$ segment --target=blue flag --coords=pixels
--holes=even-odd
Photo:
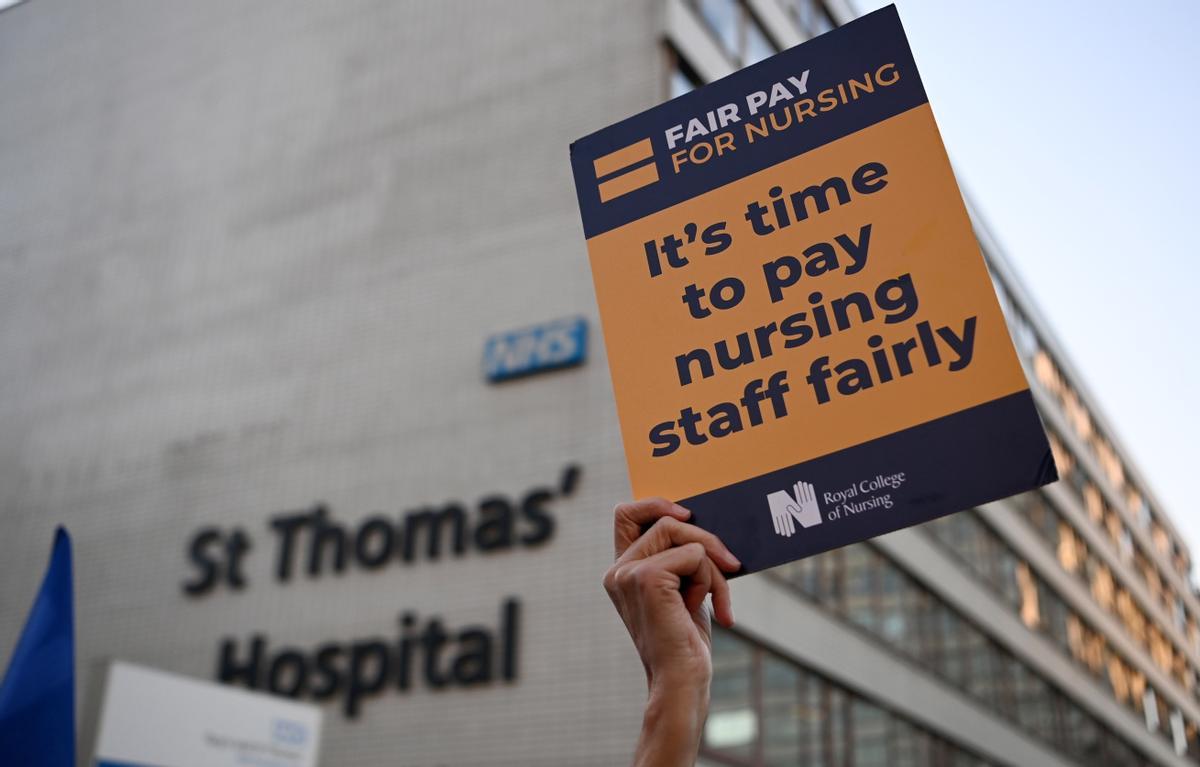
[[[0,762],[25,767],[75,767],[75,711],[73,589],[70,539],[65,529],[60,526],[56,533],[49,565],[0,687]]]

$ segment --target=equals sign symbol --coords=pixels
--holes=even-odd
[[[595,159],[594,166],[600,199],[603,203],[656,182],[660,179],[654,159],[651,140],[647,138]]]

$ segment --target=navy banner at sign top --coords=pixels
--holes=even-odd
[[[927,98],[905,37],[896,33],[900,21],[892,5],[840,28],[584,138],[572,144],[571,157],[585,233],[590,238],[826,144],[927,102]],[[745,95],[806,71],[812,72],[810,92],[855,78],[889,63],[905,74],[895,86],[878,89],[871,99],[861,99],[824,114],[787,142],[763,141],[737,146],[735,162],[712,162],[691,168],[687,174],[673,174],[665,132],[671,125],[684,124],[693,116],[704,116],[728,103],[737,103]],[[638,195],[627,195],[602,204],[592,161],[649,138],[653,151],[653,159],[660,181]]]

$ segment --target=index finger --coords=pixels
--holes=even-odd
[[[614,510],[614,533],[615,555],[618,559],[625,551],[642,533],[644,528],[662,517],[667,516],[682,520],[688,519],[691,515],[690,511],[661,497],[650,498],[618,504]]]

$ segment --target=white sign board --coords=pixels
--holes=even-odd
[[[322,712],[315,706],[211,683],[117,661],[111,665],[102,709],[95,764],[100,767],[316,767]]]

